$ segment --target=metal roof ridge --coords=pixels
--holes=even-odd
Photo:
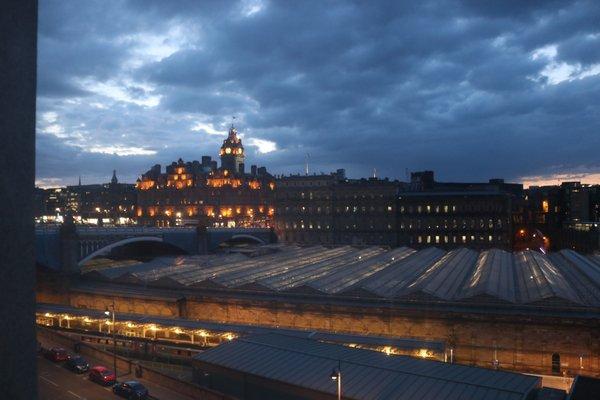
[[[305,355],[364,367],[373,368],[389,371],[401,374],[416,376],[436,380],[454,383],[459,383],[467,385],[519,394],[524,393],[515,390],[500,388],[483,384],[478,384],[461,380],[454,380],[447,378],[408,371],[401,370],[389,367],[384,367],[380,365],[375,365],[354,361],[350,361],[337,357],[333,357],[299,350],[285,347],[279,345],[251,340],[253,336],[234,339],[232,343],[239,341],[256,345],[268,347],[288,352],[301,354]],[[339,344],[325,343],[308,338],[272,333],[261,334],[255,336],[281,336],[295,340],[300,340],[312,343],[324,344],[334,347],[342,348],[346,351],[353,351],[370,352],[379,357],[379,354],[375,351],[364,349],[351,349]],[[420,360],[407,356],[394,355],[390,357],[406,358],[417,361],[434,363],[440,365],[455,366],[466,369],[474,369],[491,373],[495,373],[499,372],[514,376],[529,377],[525,375],[507,371],[494,371],[483,368],[464,365],[450,364],[435,360]]]

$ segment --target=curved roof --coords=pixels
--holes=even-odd
[[[158,258],[150,262],[90,272],[90,276],[108,280],[150,284],[154,286],[171,286],[195,288],[211,287],[224,289],[281,293],[291,292],[329,296],[344,296],[386,299],[424,299],[441,302],[463,302],[519,304],[577,307],[600,307],[600,257],[583,255],[571,250],[547,254],[531,251],[512,253],[497,249],[479,251],[463,248],[446,251],[433,247],[417,251],[406,247],[389,250],[375,246],[359,248],[348,246],[329,248],[318,246],[309,247],[287,246],[274,253],[252,257],[241,255],[213,255]]]

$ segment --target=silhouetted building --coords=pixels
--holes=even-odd
[[[395,200],[398,188],[398,182],[385,179],[346,179],[344,169],[334,173],[317,175],[294,175],[278,178],[275,197],[276,211],[276,219],[275,228],[281,241],[291,243],[350,244],[359,245],[374,244],[392,246],[396,246]]]
[[[515,226],[521,222],[523,209],[523,185],[506,183],[501,179],[492,179],[486,183],[450,183],[436,182],[432,171],[411,173],[411,180],[409,184],[401,185],[397,206],[398,212],[398,244],[418,248],[432,245],[447,248],[463,246],[474,248],[494,248],[512,249]]]
[[[564,182],[560,185],[548,186],[531,186],[526,191],[526,204],[525,221],[523,225],[524,235],[530,237],[537,232],[542,233],[549,243],[550,247],[554,249],[569,248],[587,252],[600,248],[599,226],[600,222],[600,185],[586,185],[579,182]]]
[[[162,172],[160,165],[155,165],[137,181],[138,204],[136,212],[136,217],[139,224],[147,225],[166,226],[206,224],[210,226],[250,226],[269,227],[274,213],[272,198],[275,187],[274,179],[264,167],[251,166],[251,173],[245,173],[244,161],[245,157],[242,142],[237,136],[237,130],[232,126],[220,149],[221,167],[217,169],[217,163],[208,156],[202,156],[201,161],[185,162],[181,159],[171,164]]]

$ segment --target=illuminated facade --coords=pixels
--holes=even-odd
[[[167,167],[163,173],[160,165],[155,165],[137,181],[138,201],[136,216],[138,224],[160,226],[193,225],[201,223],[211,226],[234,227],[270,227],[274,211],[272,200],[275,184],[274,179],[264,167],[251,166],[250,172],[246,173],[244,163],[245,155],[241,139],[237,137],[237,130],[232,126],[220,149],[221,167],[208,156],[203,156],[202,161],[184,162],[181,158]]]

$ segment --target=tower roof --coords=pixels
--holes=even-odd
[[[237,135],[237,130],[233,125],[230,127],[228,137],[223,141],[223,145],[221,147],[221,151],[226,148],[230,148],[230,150],[239,149],[243,150],[243,146],[241,140]],[[231,151],[231,155],[232,154],[242,154],[235,151]],[[225,153],[222,151],[221,154],[222,155]],[[226,153],[226,154],[230,154],[230,153]]]

